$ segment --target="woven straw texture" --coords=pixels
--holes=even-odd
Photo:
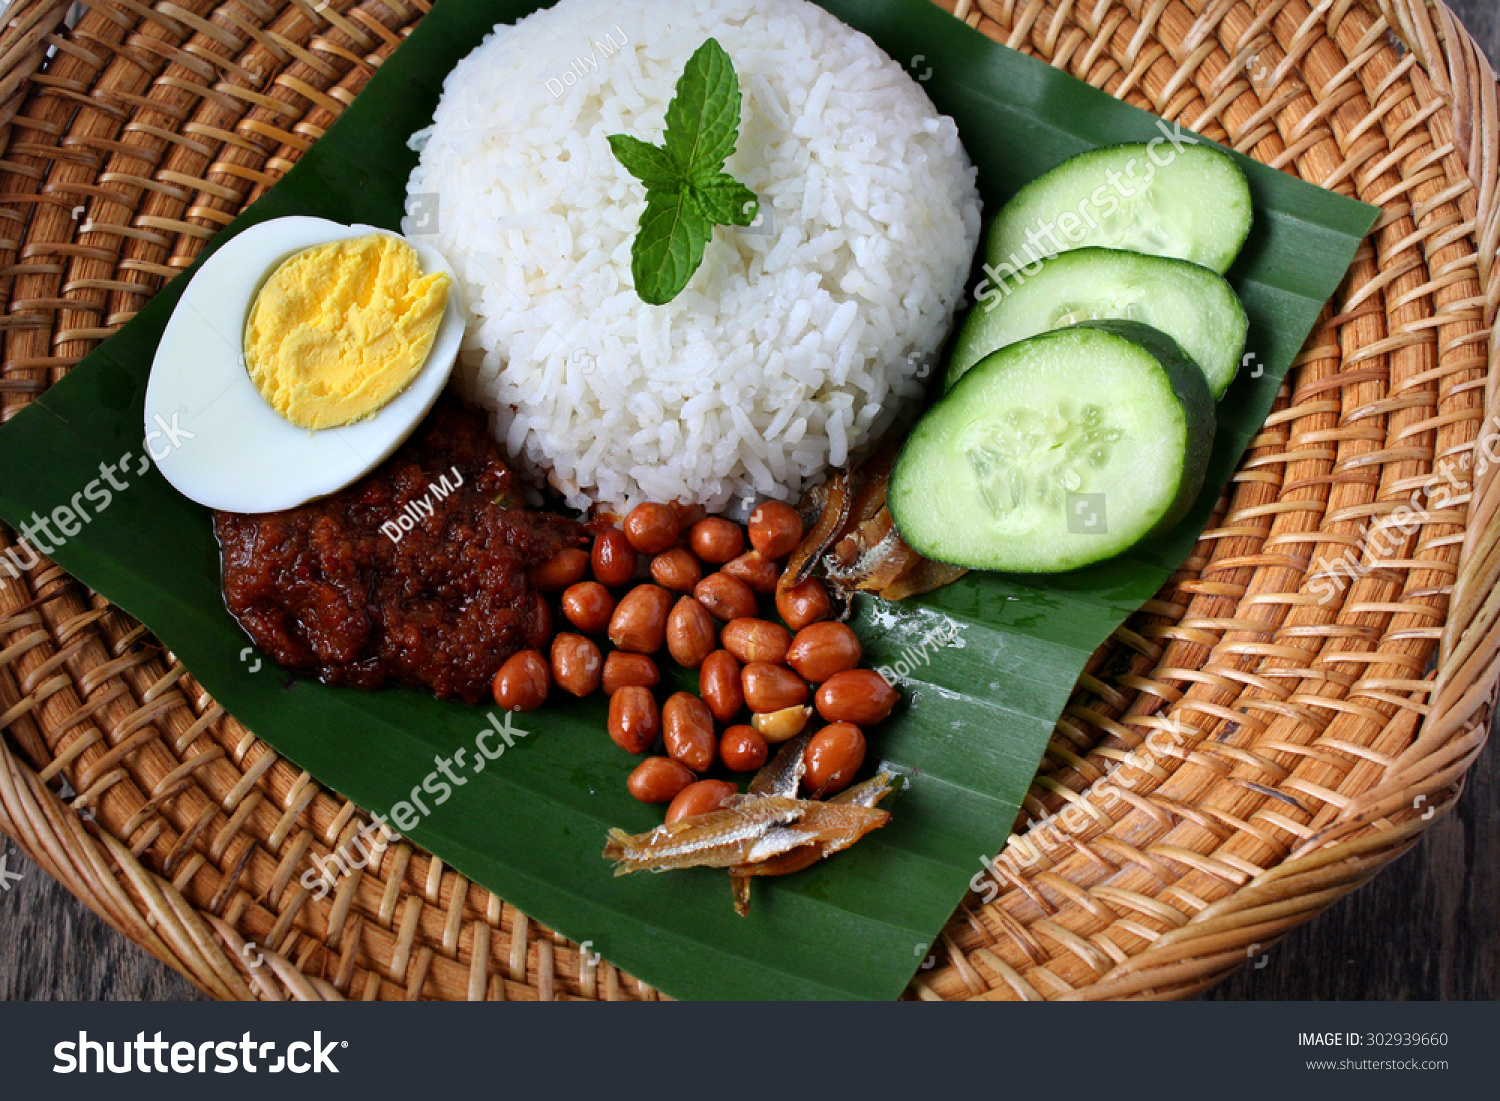
[[[1179,998],[1203,989],[1382,869],[1452,805],[1484,740],[1497,673],[1500,478],[1476,456],[1500,434],[1500,378],[1492,329],[1497,303],[1497,84],[1488,64],[1442,4],[1402,0],[963,0],[955,13],[990,36],[1283,170],[1384,209],[1192,557],[1166,588],[1096,653],[1057,729],[1023,815],[992,875],[959,909],[910,993],[923,999]],[[660,996],[404,842],[319,902],[297,882],[312,860],[355,836],[366,817],[237,725],[139,624],[47,562],[0,587],[0,827],[97,913],[217,998],[651,999]],[[13,415],[119,326],[317,139],[427,8],[427,0],[92,0],[70,21],[68,0],[15,0],[0,43],[0,410]]]

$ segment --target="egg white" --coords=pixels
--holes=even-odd
[[[365,475],[395,451],[432,407],[451,374],[465,330],[456,274],[437,250],[412,240],[424,273],[444,270],[452,280],[446,307],[428,358],[407,388],[370,418],[342,427],[313,431],[296,427],[281,417],[261,395],[250,378],[244,362],[243,334],[248,312],[261,286],[280,263],[299,251],[325,243],[377,233],[401,236],[379,227],[343,224],[319,218],[295,216],[270,220],[243,231],[208,258],[181,295],[158,346],[146,394],[145,424],[148,434],[164,423],[180,427],[179,444],[155,461],[165,478],[185,496],[206,507],[244,513],[263,513],[288,509],[340,490]]]

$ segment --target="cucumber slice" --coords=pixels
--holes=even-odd
[[[1045,573],[1066,571],[1110,558],[1177,522],[1194,502],[1203,484],[1215,426],[1214,404],[1200,369],[1166,335],[1133,321],[1096,321],[1039,335],[992,353],[970,371],[915,425],[893,469],[886,502],[902,538],[925,557],[970,568]]]
[[[1248,236],[1253,209],[1245,175],[1228,154],[1205,144],[1178,147],[1162,138],[1153,143],[1122,145],[1089,151],[1071,158],[1026,186],[999,212],[990,230],[987,248],[987,281],[1000,289],[1028,276],[1038,260],[1082,247],[1106,247],[1189,260],[1222,273],[1229,269]]]
[[[1248,325],[1247,316],[1232,287],[1216,272],[1191,262],[1103,248],[1087,248],[1065,253],[1043,263],[1041,269],[1003,295],[998,291],[976,303],[967,316],[950,357],[945,386],[950,388],[964,372],[993,350],[1046,331],[1087,320],[1118,319],[1139,321],[1167,333],[1202,367],[1214,399],[1222,397],[1240,367]]]

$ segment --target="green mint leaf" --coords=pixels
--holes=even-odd
[[[632,247],[632,274],[638,295],[649,305],[664,305],[684,289],[701,263],[705,249],[712,235],[713,224],[698,208],[686,188],[675,192],[650,195]]]
[[[615,134],[608,137],[612,152],[625,169],[643,183],[649,192],[678,189],[686,181],[683,169],[666,150],[626,134]]]
[[[666,112],[665,149],[684,167],[689,178],[717,172],[735,149],[740,125],[741,101],[739,81],[730,57],[715,39],[709,38],[690,58],[676,87],[676,93]]]
[[[696,205],[706,218],[719,225],[748,226],[754,223],[759,211],[759,203],[754,193],[729,174],[721,172],[695,180],[689,187]]]
[[[715,39],[710,38],[690,57],[667,110],[663,146],[656,146],[622,133],[607,137],[614,155],[623,167],[646,186],[646,203],[632,247],[632,272],[638,296],[649,305],[665,305],[684,289],[701,263],[715,225],[750,226],[758,216],[760,206],[753,192],[721,169],[738,142],[741,106],[739,81],[729,56]]]

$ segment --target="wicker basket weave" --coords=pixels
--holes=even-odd
[[[986,899],[971,895],[944,932],[939,958],[910,988],[922,999],[1184,997],[1202,989],[1381,870],[1450,807],[1485,739],[1500,649],[1500,480],[1474,460],[1481,433],[1500,434],[1500,368],[1491,328],[1500,298],[1496,78],[1442,4],[1399,0],[963,0],[955,13],[991,36],[1290,173],[1380,206],[1384,214],[1308,344],[1190,562],[1093,657],[1063,717]],[[299,885],[300,872],[360,829],[365,817],[237,725],[136,622],[47,562],[0,587],[0,827],[97,913],[217,998],[653,998],[659,996],[404,842],[321,902]],[[316,140],[426,9],[427,0],[91,0],[71,27],[69,0],[15,0],[0,45],[0,410],[14,414],[127,319]],[[1361,578],[1325,602],[1324,564],[1351,553]],[[1445,484],[1408,536],[1391,521],[1403,503]],[[1164,727],[1170,752],[1132,753]],[[1387,532],[1377,562],[1367,530]],[[55,794],[65,779],[80,795],[70,804]],[[268,966],[246,966],[251,941]]]

